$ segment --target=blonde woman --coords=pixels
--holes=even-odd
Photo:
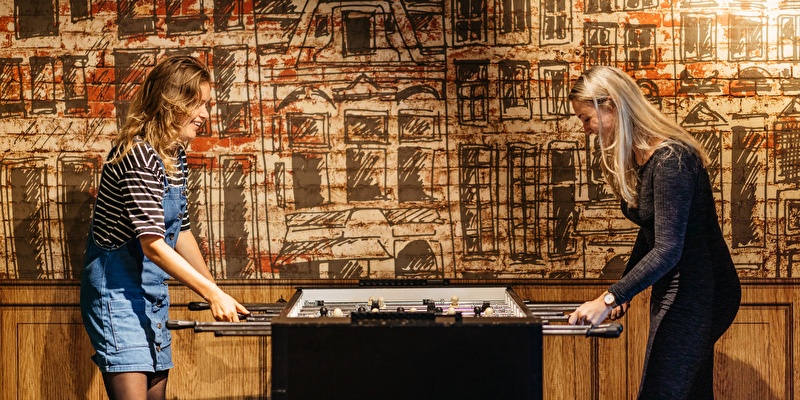
[[[167,327],[169,300],[167,281],[171,276],[191,288],[207,301],[216,320],[238,322],[238,313],[249,313],[244,307],[217,286],[207,267],[190,228],[187,210],[185,149],[209,117],[207,108],[210,98],[210,74],[200,62],[192,57],[168,57],[154,67],[133,99],[124,125],[114,142],[103,169],[87,245],[80,295],[83,322],[96,353],[92,358],[101,371],[109,399],[165,399],[168,373],[172,366],[171,335]]]
[[[622,317],[634,296],[651,286],[650,325],[644,370],[639,391],[639,400],[673,399],[713,399],[713,368],[714,344],[731,324],[738,310],[741,294],[739,280],[719,224],[706,166],[708,158],[703,148],[694,138],[652,106],[643,95],[633,79],[619,69],[599,66],[585,71],[572,88],[569,97],[575,114],[582,122],[585,133],[598,135],[602,151],[602,165],[606,182],[621,201],[623,214],[640,228],[623,276],[598,297],[581,305],[569,317],[570,324],[597,324],[609,317],[615,319]]]

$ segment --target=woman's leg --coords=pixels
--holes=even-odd
[[[714,356],[714,349],[712,347],[705,358],[693,383],[687,398],[694,400],[714,400],[713,376]]]
[[[144,372],[135,372],[103,373],[103,378],[107,393],[110,400],[162,400],[166,398],[166,390],[168,378],[168,371],[154,372],[156,373]]]
[[[148,400],[162,400],[166,399],[166,393],[169,370],[152,373],[148,373]]]

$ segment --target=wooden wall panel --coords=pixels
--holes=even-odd
[[[89,358],[93,352],[83,329],[78,308],[78,286],[76,282],[49,284],[0,281],[0,377],[4,383],[0,389],[0,399],[58,399],[63,398],[106,399],[100,374]],[[715,390],[719,400],[796,399],[798,373],[796,365],[800,357],[796,335],[800,320],[793,311],[800,302],[800,281],[786,280],[779,284],[766,284],[756,281],[745,282],[742,307],[734,324],[719,342],[716,349]],[[635,399],[642,368],[647,329],[647,292],[635,298],[629,312],[623,320],[624,332],[619,339],[600,339],[575,336],[546,336],[544,342],[544,366],[545,400],[604,400]],[[174,332],[174,356],[177,367],[171,372],[168,394],[169,399],[264,399],[270,388],[270,340],[264,337],[240,337],[218,338],[209,333],[196,334],[185,330]],[[585,281],[581,283],[561,281],[508,282],[498,281],[497,285],[511,285],[523,298],[538,302],[578,303],[602,292],[609,282]],[[289,299],[297,286],[310,287],[331,282],[289,282],[279,285],[250,282],[223,283],[224,289],[243,302],[257,303],[274,302],[280,298]],[[171,318],[211,321],[210,312],[189,312],[185,304],[200,299],[185,287],[171,285],[172,307]]]
[[[78,308],[61,306],[49,307],[38,307],[22,306],[9,310],[4,307],[0,313],[2,324],[0,347],[2,354],[3,399],[84,399],[96,399],[104,397],[104,388],[99,374],[94,374],[95,367],[90,358],[93,351],[84,330]]]
[[[233,398],[246,399],[269,391],[269,377],[266,371],[270,371],[270,354],[267,340],[262,337],[215,337],[211,333],[195,334],[190,330],[174,331],[173,342],[173,358],[180,367],[171,370],[168,391],[169,398],[192,399],[207,398],[211,395],[215,398]],[[189,319],[190,315],[179,316],[177,312],[172,318]]]
[[[735,322],[718,343],[715,354],[715,393],[726,393],[726,399],[737,400],[786,398],[786,393],[791,393],[792,379],[791,375],[792,361],[792,348],[793,336],[790,328],[791,306],[787,304],[776,305],[744,305],[740,310]]]

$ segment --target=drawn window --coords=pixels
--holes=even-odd
[[[253,253],[259,252],[254,240],[256,233],[254,215],[258,207],[254,193],[254,186],[255,160],[253,156],[220,156],[219,164],[221,185],[224,189],[221,194],[220,220],[224,222],[219,236],[220,242],[220,251],[224,269],[223,278],[258,278],[261,274],[258,257],[253,257]]]
[[[793,236],[800,235],[800,200],[787,198],[784,203],[783,212],[785,217],[781,219],[786,220],[784,230],[786,235],[791,235]],[[793,240],[796,244],[797,239]]]
[[[624,9],[628,11],[637,10],[642,10],[647,9],[654,8],[658,5],[655,0],[624,0]]]
[[[69,114],[77,112],[81,112],[88,111],[88,97],[86,85],[86,68],[88,61],[88,56],[66,56],[62,57],[64,89],[65,113]]]
[[[800,16],[788,15],[778,16],[778,45],[779,59],[784,60],[793,61],[800,60]]]
[[[303,5],[299,5],[294,2],[282,0],[260,0],[247,3],[252,5],[252,11],[253,17],[252,26],[258,38],[256,46],[256,53],[260,55],[273,54],[284,54],[287,49],[292,38],[295,34],[302,15]],[[328,35],[328,16],[315,16],[310,29],[316,37],[324,32],[324,36]]]
[[[618,27],[616,23],[586,23],[584,28],[585,36],[585,65],[587,69],[592,66],[601,65],[609,66],[614,64],[616,60],[616,32]]]
[[[655,68],[656,58],[656,25],[629,25],[625,31],[625,45],[627,57],[627,68],[630,70],[650,69]]]
[[[587,0],[585,4],[585,13],[589,14],[598,13],[612,13],[616,8],[616,4],[615,0]]]
[[[559,119],[570,116],[569,103],[567,99],[569,90],[569,65],[567,62],[553,61],[540,61],[539,66],[539,76],[542,78],[539,80],[540,90],[544,98],[540,101],[541,113],[542,120],[550,120]]]
[[[214,18],[214,29],[216,32],[244,30],[245,25],[244,20],[243,0],[213,0],[214,6],[214,10],[213,14]]]
[[[548,248],[551,255],[560,256],[576,253],[577,248],[577,241],[575,237],[577,207],[575,199],[578,181],[577,157],[576,152],[577,146],[574,142],[555,141],[548,144],[548,174],[550,206],[547,213],[548,222],[547,227]]]
[[[729,42],[729,61],[741,61],[764,60],[766,57],[766,20],[762,17],[741,16],[731,15],[730,29],[728,34]]]
[[[192,232],[197,239],[202,254],[213,276],[218,278],[222,278],[222,270],[218,260],[218,247],[212,242],[218,234],[216,227],[212,191],[212,180],[217,163],[214,157],[195,154],[188,154],[187,159],[187,182],[188,202],[193,205],[188,209]]]
[[[455,42],[458,44],[466,44],[484,42],[485,38],[486,5],[484,0],[454,0]]]
[[[76,22],[84,20],[91,19],[92,15],[92,0],[69,0],[70,6],[71,22],[75,23]]]
[[[541,259],[541,240],[539,231],[538,208],[540,181],[539,150],[533,146],[513,145],[509,147],[509,174],[510,186],[508,190],[510,215],[509,221],[510,227],[510,234],[509,241],[511,258],[520,261],[532,261]]]
[[[388,113],[384,112],[376,112],[364,110],[345,110],[345,143],[352,144],[388,144]]]
[[[321,37],[326,37],[330,35],[330,24],[328,16],[315,15],[313,24],[314,30],[314,37],[318,38]]]
[[[398,149],[398,165],[397,169],[398,191],[398,198],[400,203],[420,201],[429,201],[434,200],[433,191],[433,176],[434,150],[430,149],[411,147],[402,147]]]
[[[328,144],[327,119],[326,114],[316,114],[288,113],[287,118],[289,143],[290,147],[326,147]]]
[[[86,232],[81,228],[90,226],[92,207],[94,203],[93,189],[97,187],[97,181],[99,177],[100,159],[90,156],[74,156],[64,155],[59,157],[58,162],[59,175],[58,194],[60,200],[58,204],[62,233],[62,260],[65,278],[80,279],[87,238]]]
[[[200,34],[206,32],[205,23],[208,19],[205,13],[202,0],[166,0],[166,14],[165,23],[167,36],[174,36],[190,34]]]
[[[286,202],[286,170],[285,163],[281,162],[274,163],[274,183],[275,187],[277,204],[281,208],[286,208],[287,203]]]
[[[470,62],[460,62],[456,61],[456,78],[457,96],[459,119],[461,123],[468,124],[481,123],[488,122],[488,106],[489,96],[488,61]]]
[[[785,121],[776,124],[774,133],[775,151],[775,183],[791,183],[796,184],[800,183],[800,124],[793,121]]]
[[[14,0],[14,7],[16,38],[21,39],[36,37],[58,36],[58,4],[57,0]]]
[[[562,44],[569,43],[571,39],[572,20],[571,9],[572,4],[567,0],[544,0],[541,11],[540,32],[542,44]]]
[[[305,208],[321,205],[328,201],[330,197],[328,191],[328,175],[327,154],[307,152],[309,153],[296,152],[292,154],[292,190],[294,198],[294,203],[297,208]]]
[[[500,88],[501,118],[505,120],[512,119],[529,119],[531,116],[529,101],[529,74],[530,64],[526,61],[501,61],[499,66],[500,78]]]
[[[763,248],[765,244],[765,227],[761,224],[754,224],[753,221],[762,221],[766,219],[766,175],[767,155],[766,147],[767,137],[766,132],[759,128],[753,127],[733,126],[732,130],[730,171],[731,177],[730,191],[731,219],[731,247],[735,249],[746,248]]]
[[[343,41],[343,52],[344,56],[355,56],[375,54],[376,52],[375,36],[376,28],[376,17],[375,13],[367,13],[359,11],[346,11],[342,13],[343,19],[344,40]]]
[[[470,256],[488,256],[496,254],[496,231],[494,217],[495,200],[493,191],[494,183],[494,176],[496,172],[494,150],[487,146],[462,146],[459,150],[459,188],[461,211],[461,223],[465,255]]]
[[[439,136],[439,115],[430,110],[421,110],[412,109],[408,110],[400,110],[398,115],[399,137],[401,143],[408,142],[421,142],[438,140]]]
[[[156,35],[156,23],[157,21],[155,0],[117,0],[118,34],[120,38],[125,38],[139,36]]]
[[[407,18],[418,39],[416,46],[430,54],[444,54],[445,50],[446,34],[443,28],[444,24],[443,1],[436,3],[427,3],[424,8],[419,8],[417,12],[409,9],[407,13]],[[433,9],[430,12],[429,7]]]
[[[500,28],[500,33],[508,33],[525,32],[528,27],[528,12],[527,8],[528,4],[528,0],[502,0],[502,12]]]
[[[214,87],[216,102],[218,124],[220,137],[236,137],[250,135],[250,107],[247,72],[248,58],[246,46],[234,45],[215,47],[213,51],[213,60],[215,83]]]
[[[684,62],[713,61],[716,57],[716,26],[715,15],[711,14],[682,14],[682,57]]]
[[[3,160],[2,165],[2,189],[7,213],[5,217],[10,222],[5,227],[5,236],[9,258],[9,263],[12,267],[11,276],[20,279],[32,279],[55,278],[50,248],[47,244],[51,242],[49,223],[50,223],[48,202],[50,202],[47,191],[48,187],[46,180],[47,170],[42,158],[37,157],[23,160]]]
[[[31,69],[31,78],[32,82],[31,89],[32,93],[31,110],[33,114],[54,114],[56,111],[56,100],[55,63],[55,59],[51,57],[31,57],[30,61]]]
[[[347,198],[348,202],[386,200],[386,181],[387,177],[386,154],[386,149],[348,148],[346,154]]]
[[[22,81],[22,77],[20,65],[23,60],[20,58],[4,58],[0,60],[0,118],[12,116],[25,116],[25,106],[23,96]]]

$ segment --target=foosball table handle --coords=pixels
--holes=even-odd
[[[257,311],[269,313],[273,314],[277,314],[281,312],[285,307],[285,303],[277,302],[279,303],[247,303],[241,304],[250,311]],[[201,311],[210,310],[210,305],[206,302],[188,302],[188,309],[191,311]]]
[[[171,330],[185,329],[194,328],[197,326],[197,321],[175,320],[167,320],[167,328]]]
[[[590,327],[586,332],[586,336],[589,337],[616,338],[619,337],[623,329],[621,324],[617,323],[610,323],[608,324],[603,324]]]

